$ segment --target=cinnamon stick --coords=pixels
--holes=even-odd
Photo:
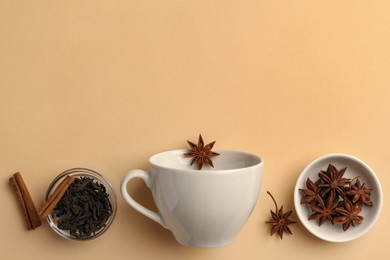
[[[9,182],[14,183],[15,180],[16,186],[19,188],[15,188],[18,199],[19,200],[23,201],[23,203],[20,203],[22,210],[23,214],[25,214],[25,210],[26,210],[29,222],[31,226],[29,224],[27,225],[28,229],[34,229],[40,226],[41,225],[41,221],[39,216],[32,199],[25,183],[20,173],[18,172],[16,173],[15,173],[13,177],[12,176]],[[21,196],[21,199],[18,198]]]
[[[43,206],[39,212],[39,216],[42,218],[46,218],[55,207],[57,204],[61,199],[70,185],[74,182],[74,178],[70,176],[67,176],[59,185],[56,189],[50,196]]]
[[[20,208],[22,212],[23,218],[27,226],[27,229],[31,231],[32,227],[30,219],[28,215],[27,209],[24,201],[19,187],[14,177],[12,177],[14,176],[10,177],[9,181],[13,188],[15,192]]]

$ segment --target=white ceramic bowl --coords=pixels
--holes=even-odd
[[[373,170],[365,163],[359,159],[349,155],[343,154],[330,154],[320,157],[312,162],[303,170],[296,183],[294,193],[294,203],[297,214],[301,222],[309,232],[321,239],[331,242],[345,242],[353,240],[365,234],[370,229],[371,229],[379,217],[382,206],[382,191],[380,183]],[[373,189],[371,193],[371,200],[373,203],[373,207],[364,206],[360,214],[364,219],[363,223],[350,228],[344,232],[340,225],[333,225],[327,221],[321,226],[318,225],[318,220],[308,220],[308,218],[311,214],[311,212],[307,205],[300,203],[302,195],[299,189],[306,189],[306,181],[308,177],[314,182],[319,179],[318,174],[321,170],[326,170],[329,164],[333,164],[338,170],[347,167],[344,177],[351,178],[358,176],[361,183],[366,183],[366,187]]]

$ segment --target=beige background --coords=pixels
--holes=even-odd
[[[389,121],[390,67],[390,1],[290,1],[254,0],[232,1],[147,1],[14,1],[0,0],[0,163],[1,185],[0,192],[1,218],[0,259],[64,259],[76,253],[78,259],[283,259],[367,259],[385,259],[390,257],[388,242],[390,213],[388,208],[390,127]],[[170,232],[137,213],[125,204],[119,193],[119,181],[130,168],[147,168],[148,157],[160,151],[187,147],[185,140],[196,140],[201,132],[206,142],[216,140],[216,148],[242,150],[258,154],[265,159],[265,175],[257,208],[232,245],[217,249],[197,249],[187,248],[176,243]],[[340,244],[327,243],[314,237],[299,224],[292,226],[294,235],[283,240],[268,235],[269,227],[264,224],[273,205],[265,190],[271,190],[280,203],[293,210],[293,189],[297,178],[303,168],[316,157],[333,152],[347,153],[361,158],[376,171],[384,192],[384,206],[377,224],[364,236],[352,242]],[[99,171],[112,182],[118,193],[119,209],[113,225],[103,236],[93,241],[81,243],[64,240],[51,231],[47,224],[34,231],[26,232],[15,199],[8,184],[8,178],[16,171],[21,171],[37,206],[41,206],[46,189],[54,177],[65,169],[81,166]],[[129,189],[141,203],[153,207],[151,195],[141,182],[134,182]]]

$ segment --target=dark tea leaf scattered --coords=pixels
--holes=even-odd
[[[58,228],[69,231],[70,235],[71,235],[78,239],[86,239],[92,236],[96,232],[105,226],[108,219],[112,213],[112,208],[106,188],[90,177],[83,177],[79,178],[75,178],[74,182],[71,184],[62,198],[53,210],[52,215],[57,222]]]

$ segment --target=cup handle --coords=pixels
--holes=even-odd
[[[127,190],[127,184],[131,179],[135,178],[139,178],[143,180],[148,188],[150,189],[150,180],[149,175],[146,171],[142,170],[132,170],[126,174],[121,183],[121,192],[123,197],[128,204],[133,208],[145,216],[155,221],[161,225],[165,228],[167,228],[163,223],[163,222],[159,213],[150,210],[141,205],[132,198],[129,194]]]

